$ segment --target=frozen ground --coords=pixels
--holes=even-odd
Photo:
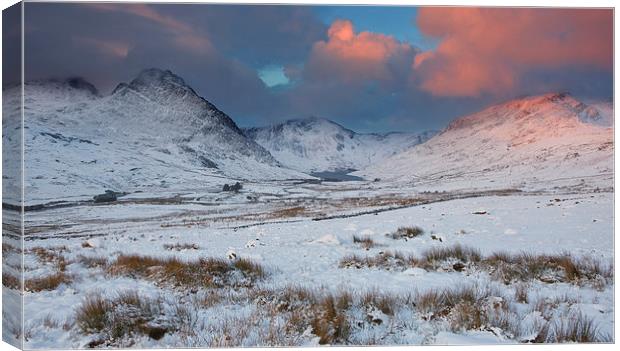
[[[28,236],[25,242],[25,348],[220,346],[350,344],[446,344],[593,341],[613,341],[613,193],[578,187],[528,191],[478,189],[435,193],[363,182],[313,184],[288,182],[247,183],[239,194],[220,192],[216,189],[152,194],[134,192],[109,205],[67,200],[26,214]],[[498,252],[531,254],[530,261],[542,262],[540,268],[492,258]],[[474,248],[481,257],[452,255],[430,260],[429,250],[453,248]],[[421,228],[424,233],[407,238],[393,238],[399,227]],[[201,259],[218,259],[220,275]],[[253,261],[261,270],[240,264]],[[164,258],[179,258],[173,265]],[[158,258],[148,262],[141,255]]]

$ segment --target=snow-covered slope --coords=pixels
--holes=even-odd
[[[435,132],[427,132],[418,134],[408,133],[364,134],[353,132],[330,120],[313,117],[308,118],[291,120],[273,126],[245,129],[246,135],[268,150],[277,160],[287,167],[304,172],[345,170],[365,168],[401,151],[427,141]]]
[[[392,157],[379,164],[370,167],[358,173],[367,177],[377,177],[386,180],[412,182],[421,186],[426,185],[433,187],[439,184],[444,188],[451,184],[456,187],[495,185],[500,186],[552,186],[554,181],[565,180],[575,183],[586,182],[592,179],[603,180],[602,185],[610,185],[613,178],[613,107],[608,104],[585,104],[566,94],[549,94],[515,100],[488,108],[480,112],[453,121],[444,131],[427,142]]]
[[[196,93],[180,78],[169,71],[149,68],[128,84],[120,84],[111,95],[100,97],[93,85],[79,79],[29,82],[25,86],[25,179],[27,202],[35,202],[69,196],[91,196],[107,189],[126,191],[170,188],[177,189],[206,186],[225,181],[220,177],[250,179],[281,179],[306,177],[302,174],[283,168],[264,148],[245,136],[230,118]],[[19,87],[3,91],[4,98],[8,100],[5,106],[12,106],[11,101],[19,99]],[[19,117],[6,122],[5,130],[10,131],[19,126]]]

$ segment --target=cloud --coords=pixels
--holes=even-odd
[[[77,36],[72,39],[80,45],[90,46],[98,50],[104,54],[110,55],[117,58],[126,58],[128,54],[131,47],[129,43],[121,41],[111,40],[107,40]]]
[[[419,11],[416,23],[425,35],[441,39],[436,49],[417,56],[413,64],[422,89],[440,96],[475,96],[513,91],[520,85],[522,76],[533,70],[546,69],[550,70],[567,69],[577,66],[611,71],[613,56],[613,11],[600,9],[488,8],[455,7],[423,7]]]
[[[286,109],[276,117],[297,118],[312,115],[334,119],[346,125],[358,125],[365,129],[376,127],[376,123],[364,123],[370,120],[377,121],[385,117],[391,116],[403,106],[403,101],[411,98],[412,88],[409,78],[412,71],[411,63],[418,49],[389,35],[367,31],[357,32],[351,20],[334,20],[326,30],[327,37],[314,43],[305,63],[301,64],[284,66],[284,72],[291,81],[290,88],[278,93],[278,97],[286,103]]]
[[[328,29],[328,41],[319,41],[314,44],[304,70],[304,78],[310,80],[340,80],[346,82],[374,80],[388,82],[396,78],[393,64],[400,57],[406,56],[412,59],[416,50],[409,44],[400,42],[391,36],[365,31],[356,34],[352,22],[347,20],[335,20]]]
[[[316,115],[336,120],[354,129],[370,131],[440,128],[450,119],[492,103],[521,94],[534,94],[556,89],[578,92],[586,97],[607,97],[612,93],[611,55],[594,55],[607,41],[602,34],[610,23],[582,16],[582,12],[559,16],[553,12],[542,20],[540,14],[523,15],[522,9],[508,9],[490,23],[484,10],[481,15],[462,18],[455,13],[452,18],[435,18],[436,23],[424,23],[425,34],[439,43],[436,50],[421,52],[411,44],[382,33],[356,30],[353,22],[344,19],[326,25],[319,18],[315,6],[241,6],[193,4],[107,4],[103,7],[83,4],[27,2],[25,14],[27,36],[24,59],[26,79],[81,76],[92,82],[104,93],[109,92],[119,83],[131,80],[144,68],[155,67],[171,70],[184,78],[196,91],[228,114],[241,125],[263,125],[289,118]],[[268,86],[258,76],[270,67],[277,67],[277,75],[285,74],[291,83]],[[554,45],[551,41],[554,32],[560,42],[573,41],[581,46]],[[426,8],[421,8],[421,21],[429,20]],[[529,17],[528,23],[538,29],[524,27],[522,22]],[[458,25],[466,34],[456,33]]]
[[[282,65],[304,62],[316,41],[325,39],[326,33],[326,27],[313,12],[313,8],[309,6],[240,5],[232,6],[211,6],[198,4],[181,7],[175,7],[177,14],[197,26],[204,27],[215,47],[224,55],[236,58],[255,68],[259,68],[269,65]]]
[[[103,3],[95,3],[82,5],[90,8],[101,11],[119,12],[129,14],[155,23],[165,28],[174,35],[174,40],[177,45],[183,48],[200,53],[207,53],[212,50],[212,45],[205,33],[200,32],[190,25],[171,16],[161,14],[152,5],[142,4],[125,4]]]

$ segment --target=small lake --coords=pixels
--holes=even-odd
[[[351,175],[349,173],[356,171],[352,169],[347,169],[345,170],[326,171],[314,172],[310,173],[311,176],[317,177],[324,181],[338,182],[345,181],[363,181],[364,179],[360,177]]]

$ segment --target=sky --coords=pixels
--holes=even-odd
[[[201,95],[229,115],[242,127],[267,125],[293,118],[315,116],[331,119],[353,130],[362,132],[417,131],[443,128],[452,119],[516,97],[558,91],[569,92],[578,98],[590,100],[610,100],[613,92],[613,11],[602,9],[434,7],[218,5],[191,4],[52,3],[25,3],[25,74],[27,80],[80,76],[93,83],[104,94],[109,94],[118,83],[131,81],[142,69],[154,67],[169,69],[181,77]]]

